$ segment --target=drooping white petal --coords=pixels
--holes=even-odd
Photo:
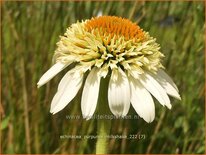
[[[126,75],[122,70],[123,69],[117,68],[119,69],[114,69],[112,72],[112,74],[109,82],[108,95],[109,106],[111,111],[114,115],[119,117],[120,116],[126,116],[127,112],[128,113],[130,106],[130,90],[129,83],[128,79]]]
[[[181,98],[179,94],[177,88],[176,90],[176,85],[172,82],[169,80],[169,81],[167,80],[168,78],[167,79],[163,77],[161,72],[163,72],[161,71],[159,72],[156,73],[158,74],[154,74],[148,73],[151,75],[155,78],[166,91],[168,95],[169,94],[171,96],[175,97],[177,99],[181,100]],[[167,77],[169,77],[168,74]]]
[[[83,116],[83,118],[86,118],[87,120],[91,118],[95,111],[98,99],[99,92],[100,80],[100,76],[98,76],[99,69],[96,67],[94,67],[89,74],[85,82],[85,84],[83,90],[81,101],[81,108]]]
[[[97,18],[98,17],[103,15],[102,10],[99,10],[97,14]]]
[[[61,110],[75,97],[79,90],[82,84],[83,80],[83,74],[79,74],[79,77],[73,75],[76,74],[71,70],[67,72],[67,73],[62,79],[59,85],[58,90],[53,99],[51,105],[50,112],[54,114],[60,111]]]
[[[172,106],[171,106],[169,97],[168,96],[166,92],[158,82],[150,75],[145,72],[145,73],[140,75],[139,78],[140,81],[144,86],[163,106],[166,105],[170,110]]]
[[[64,64],[60,62],[58,62],[52,66],[47,72],[42,75],[44,76],[42,76],[37,84],[38,88],[45,84],[46,83],[50,80],[61,71],[70,64]]]
[[[155,117],[155,109],[154,102],[151,95],[150,94],[138,80],[130,76],[129,79],[131,91],[131,103],[138,115],[144,119],[145,121],[149,123],[153,121]]]
[[[76,66],[75,68],[67,72],[63,77],[59,83],[57,91],[61,91],[62,90],[67,86],[71,79],[72,81],[72,78],[75,78],[75,74],[76,72],[75,73]],[[78,79],[80,75],[79,74],[78,72],[77,74],[78,76],[76,78]]]
[[[173,81],[169,76],[169,75],[165,73],[162,69],[159,69],[157,72],[158,75],[164,79],[174,87],[177,91],[178,93],[179,91],[176,85]]]

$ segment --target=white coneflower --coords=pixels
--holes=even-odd
[[[50,112],[54,114],[62,110],[75,97],[83,83],[84,74],[87,72],[89,73],[84,84],[81,101],[81,109],[84,118],[89,119],[94,114],[98,100],[101,77],[102,79],[111,74],[108,89],[108,101],[111,112],[116,116],[124,116],[128,113],[131,103],[137,113],[141,117],[147,122],[153,122],[155,115],[155,108],[152,94],[162,105],[171,109],[171,104],[168,95],[180,99],[177,87],[169,76],[163,71],[163,67],[161,63],[161,59],[164,55],[160,51],[159,44],[156,43],[156,39],[152,38],[148,33],[142,30],[139,26],[127,19],[113,16],[101,16],[73,24],[69,27],[64,35],[57,44],[58,47],[54,54],[54,59],[56,63],[42,76],[37,85],[39,87],[45,84],[57,74],[71,64],[75,64],[75,67],[67,72],[60,82],[58,88],[57,92],[52,100]]]

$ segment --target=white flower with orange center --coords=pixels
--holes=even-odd
[[[127,115],[131,104],[140,117],[141,117],[147,122],[153,122],[155,115],[155,108],[152,94],[162,105],[171,109],[171,104],[168,95],[180,99],[177,87],[169,76],[163,71],[163,67],[161,63],[161,58],[165,56],[160,52],[160,48],[155,39],[151,37],[148,33],[142,30],[139,26],[127,19],[113,16],[101,16],[73,24],[69,27],[64,35],[57,44],[58,47],[54,54],[54,59],[56,63],[41,77],[37,85],[39,87],[45,84],[57,74],[69,65],[75,66],[73,69],[69,70],[59,83],[58,89],[52,101],[50,112],[54,114],[63,109],[75,97],[82,85],[84,85],[81,100],[81,108],[83,117],[89,119],[94,114],[98,100],[100,88],[100,80],[108,77],[110,78],[108,88],[108,101],[110,110],[114,115],[123,117]],[[84,81],[85,75],[87,75],[85,82]]]

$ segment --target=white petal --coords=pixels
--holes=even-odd
[[[158,82],[150,75],[145,72],[145,73],[140,75],[139,77],[140,77],[139,79],[140,81],[144,86],[163,106],[166,105],[170,110],[172,106],[171,106],[169,97],[168,96],[166,92]]]
[[[74,77],[75,71],[73,71],[77,68],[76,67],[66,73],[63,77],[59,83],[57,91],[60,91],[65,88],[70,81],[68,81],[72,79],[70,78],[75,78],[75,75]],[[81,75],[77,74],[78,76],[76,78],[80,78],[78,77]]]
[[[179,91],[177,87],[171,78],[161,69],[159,69],[157,73],[159,76],[163,78],[174,87],[177,91],[178,93]]]
[[[68,71],[67,73],[62,79],[60,83],[61,84],[58,88],[58,90],[53,99],[51,105],[50,112],[54,114],[60,111],[61,110],[75,97],[79,90],[82,84],[83,80],[83,74],[79,74],[79,77],[74,76],[75,73],[71,70],[72,71]]]
[[[94,67],[89,74],[85,82],[85,84],[83,90],[81,102],[81,108],[83,116],[83,117],[87,119],[87,120],[91,118],[95,111],[98,99],[99,92],[100,80],[100,76],[98,76],[98,71],[100,70],[96,67]]]
[[[138,80],[130,76],[129,79],[131,91],[131,103],[138,115],[144,119],[145,121],[149,123],[153,121],[155,117],[155,109],[154,102],[151,95],[150,94]]]
[[[103,14],[102,10],[99,10],[97,14],[97,17],[104,15]]]
[[[112,71],[112,75],[109,82],[108,96],[109,106],[111,111],[114,115],[119,117],[120,116],[126,116],[127,112],[128,113],[130,106],[130,89],[128,79],[125,73],[119,68],[120,69],[115,69]]]
[[[161,71],[159,72],[156,73],[158,74],[151,74],[160,84],[166,91],[168,95],[169,94],[171,96],[172,96],[180,100],[181,100],[181,98],[179,94],[177,88],[176,90],[176,86],[174,87],[175,84],[173,83],[171,83],[170,79],[169,81],[167,80],[168,78],[167,79],[162,76]],[[167,77],[169,77],[168,74]]]
[[[70,64],[64,64],[60,62],[58,62],[52,66],[47,72],[42,75],[44,76],[42,76],[37,84],[38,88],[45,84],[46,83],[50,80],[61,71]]]

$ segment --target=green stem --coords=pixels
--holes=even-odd
[[[111,120],[109,119],[107,119],[103,116],[110,114],[109,108],[108,105],[107,95],[108,87],[108,79],[102,79],[100,87],[99,99],[98,102],[98,113],[100,117],[99,118],[97,121],[97,135],[98,137],[96,145],[96,154],[107,154],[108,152],[108,142],[109,138],[108,137],[110,133],[111,124]]]
[[[108,139],[107,135],[108,136],[110,132],[111,122],[110,120],[98,120],[97,126],[98,125],[97,131],[98,135],[98,139],[96,145],[96,154],[107,154],[108,152]]]

